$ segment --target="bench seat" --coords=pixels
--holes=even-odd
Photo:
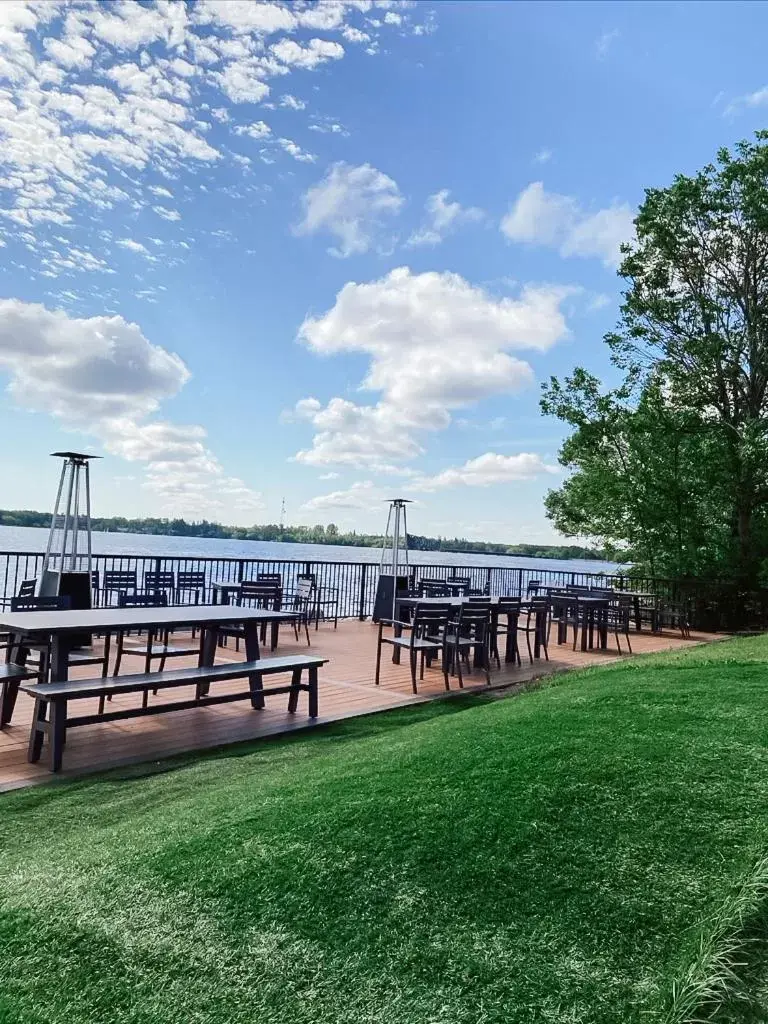
[[[318,716],[317,670],[329,660],[318,656],[296,655],[189,668],[171,669],[165,671],[44,683],[21,682],[19,688],[36,700],[27,759],[33,762],[39,760],[44,736],[48,736],[51,767],[52,772],[60,770],[66,729],[72,727],[143,716],[249,699],[255,709],[263,708],[265,695],[289,693],[288,712],[296,712],[300,692],[305,691],[309,693],[309,716],[314,718]],[[143,706],[69,717],[67,704],[71,700],[109,696],[129,693],[143,693]],[[190,685],[196,686],[195,698],[148,705],[148,693]],[[248,677],[248,690],[209,695],[209,687],[212,682],[230,681]],[[263,676],[291,673],[291,682],[263,687]],[[301,682],[305,669],[307,673],[307,682]]]

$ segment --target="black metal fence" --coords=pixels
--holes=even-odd
[[[660,578],[520,567],[492,566],[413,564],[407,570],[413,584],[423,578],[441,580],[456,576],[469,577],[471,588],[480,592],[503,595],[525,595],[532,581],[539,581],[542,588],[575,585],[638,590],[657,596],[662,612],[685,604],[693,627],[710,631],[768,627],[768,590],[742,591],[732,585],[698,580],[676,581]],[[256,578],[259,574],[280,573],[285,591],[295,590],[299,574],[313,573],[319,588],[337,594],[339,617],[369,618],[372,614],[379,572],[379,566],[373,563],[197,557],[161,557],[145,555],[95,555],[93,562],[96,577],[102,584],[107,571],[136,572],[138,589],[144,589],[145,574],[161,572],[203,572],[205,580],[203,601],[212,601],[213,582],[237,582]],[[43,554],[39,552],[0,552],[0,607],[7,607],[23,580],[37,577],[42,570]],[[96,603],[110,603],[116,601],[115,594],[106,594],[98,583],[93,592]],[[179,599],[194,600],[189,593]]]
[[[295,590],[299,574],[314,573],[318,587],[335,591],[338,596],[340,617],[367,618],[372,612],[380,568],[372,563],[195,557],[161,557],[145,555],[94,555],[93,565],[97,580],[103,582],[105,573],[111,571],[135,572],[139,589],[143,589],[146,573],[203,572],[205,579],[204,600],[211,601],[213,582],[236,582],[252,579],[263,573],[281,573],[285,590]],[[645,590],[667,600],[675,599],[675,585],[668,580],[632,578],[595,573],[498,566],[492,567],[414,564],[407,570],[414,583],[422,578],[445,579],[454,576],[470,577],[472,589],[492,594],[513,595],[525,594],[531,581],[539,580],[543,588],[568,585],[628,587]],[[0,552],[0,605],[6,608],[23,580],[37,577],[42,570],[43,554],[32,552]],[[115,599],[96,585],[95,599],[100,603]]]

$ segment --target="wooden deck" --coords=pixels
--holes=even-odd
[[[439,669],[427,669],[417,697],[412,694],[408,666],[391,664],[390,648],[383,651],[381,686],[373,685],[377,629],[371,622],[341,621],[336,631],[327,623],[311,634],[311,652],[325,655],[330,661],[320,672],[320,717],[313,724],[307,717],[306,695],[302,695],[296,716],[286,712],[287,697],[268,698],[265,710],[254,711],[246,701],[73,729],[68,735],[63,770],[56,778],[73,776],[137,762],[153,761],[176,754],[302,729],[445,696],[442,674]],[[20,694],[12,724],[0,733],[0,792],[51,780],[45,750],[39,764],[28,764],[26,757],[33,702],[27,695]],[[502,665],[501,671],[492,672],[492,688],[509,688],[544,675],[618,659],[613,638],[608,652],[583,652],[555,645],[553,632],[549,662],[538,660],[531,665],[524,654],[522,668]],[[655,635],[646,632],[631,635],[635,655],[679,648],[716,639],[713,635],[694,633],[689,640],[682,640],[678,632]],[[291,629],[283,627],[280,636],[279,654],[306,653],[306,642],[296,643]],[[487,689],[482,673],[476,671],[465,679],[465,691]],[[142,658],[124,657],[122,672],[143,671]],[[240,660],[232,643],[221,650],[217,660]],[[113,706],[129,706],[141,699],[138,695],[116,697]],[[78,714],[96,710],[96,699],[78,702]],[[71,671],[72,678],[95,674],[92,667]],[[171,663],[175,668],[194,663],[192,659],[177,658]],[[180,701],[193,695],[185,689],[175,691]],[[218,684],[222,693],[229,687],[242,688],[242,684]],[[186,646],[185,639],[177,633],[174,642]],[[453,693],[459,684],[452,679]]]

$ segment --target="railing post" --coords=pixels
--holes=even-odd
[[[365,608],[367,575],[368,564],[362,563],[361,572],[359,594],[358,617],[359,621],[365,621],[366,617]]]
[[[518,582],[517,591],[519,596],[522,597],[523,593],[523,569],[519,567],[518,572]]]
[[[238,560],[237,579],[238,584],[243,581],[244,577],[245,565],[244,560]]]

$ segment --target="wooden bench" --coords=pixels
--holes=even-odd
[[[257,660],[112,677],[103,677],[48,683],[20,683],[20,689],[36,699],[28,751],[28,760],[33,763],[40,759],[44,736],[48,737],[51,772],[60,771],[67,728],[250,699],[253,708],[264,708],[264,696],[289,693],[288,711],[293,714],[297,709],[300,691],[309,693],[309,716],[314,719],[318,714],[318,670],[328,659],[304,655],[267,658]],[[128,693],[143,693],[142,706],[68,717],[68,701]],[[196,686],[196,696],[191,699],[148,705],[148,693],[190,685]],[[211,683],[239,679],[248,677],[248,690],[210,695],[208,691]],[[262,680],[264,676],[289,672],[291,676],[291,683],[264,687]],[[302,682],[303,670],[307,670],[307,682]]]

